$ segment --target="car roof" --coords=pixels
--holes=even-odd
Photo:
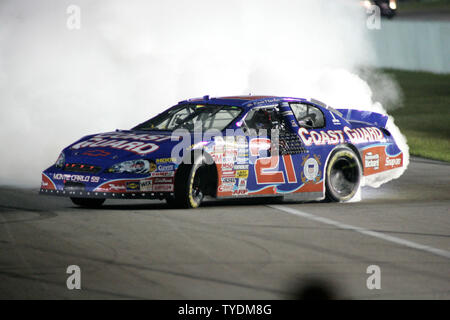
[[[237,106],[247,108],[252,108],[258,106],[262,106],[266,105],[277,104],[283,101],[307,101],[307,99],[300,98],[286,97],[270,96],[260,95],[256,96],[248,95],[240,95],[236,96],[218,97],[213,97],[205,96],[200,98],[196,98],[180,101],[179,104],[185,104],[194,103],[201,104],[218,105]]]

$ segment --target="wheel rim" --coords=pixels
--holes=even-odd
[[[331,169],[330,176],[330,184],[334,192],[339,195],[339,197],[345,198],[353,195],[357,188],[359,184],[359,169],[358,164],[356,159],[351,159],[347,157],[339,157],[334,163]]]

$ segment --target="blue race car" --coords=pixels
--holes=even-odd
[[[374,175],[403,166],[403,154],[386,128],[387,116],[377,113],[347,109],[336,110],[316,100],[268,96],[240,96],[213,98],[206,97],[186,100],[129,130],[119,130],[86,136],[64,149],[55,164],[42,172],[41,194],[71,197],[74,204],[86,207],[99,207],[107,198],[120,199],[165,199],[170,204],[188,208],[198,207],[206,197],[218,198],[279,197],[289,195],[305,201],[328,199],[334,201],[344,202],[353,198],[359,188],[362,176]]]

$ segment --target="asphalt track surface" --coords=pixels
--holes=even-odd
[[[402,177],[377,189],[363,189],[363,201],[356,203],[303,203],[291,201],[275,204],[260,200],[210,202],[195,210],[170,209],[161,201],[107,201],[102,209],[92,210],[76,208],[68,199],[37,195],[37,190],[22,190],[11,188],[0,188],[0,299],[7,299],[204,299],[286,299],[306,297],[313,287],[332,298],[369,299],[450,299],[450,168],[448,164],[415,158]],[[68,265],[78,265],[81,269],[81,290],[67,290]],[[381,289],[368,290],[366,283],[370,264],[379,266],[381,273]]]

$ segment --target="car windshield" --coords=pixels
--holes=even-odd
[[[240,107],[230,106],[206,105],[190,104],[184,105],[176,106],[167,110],[153,118],[133,128],[133,130],[153,130],[172,131],[178,129],[185,129],[192,131],[196,128],[201,126],[203,131],[214,129],[221,131],[225,129],[242,111]]]

